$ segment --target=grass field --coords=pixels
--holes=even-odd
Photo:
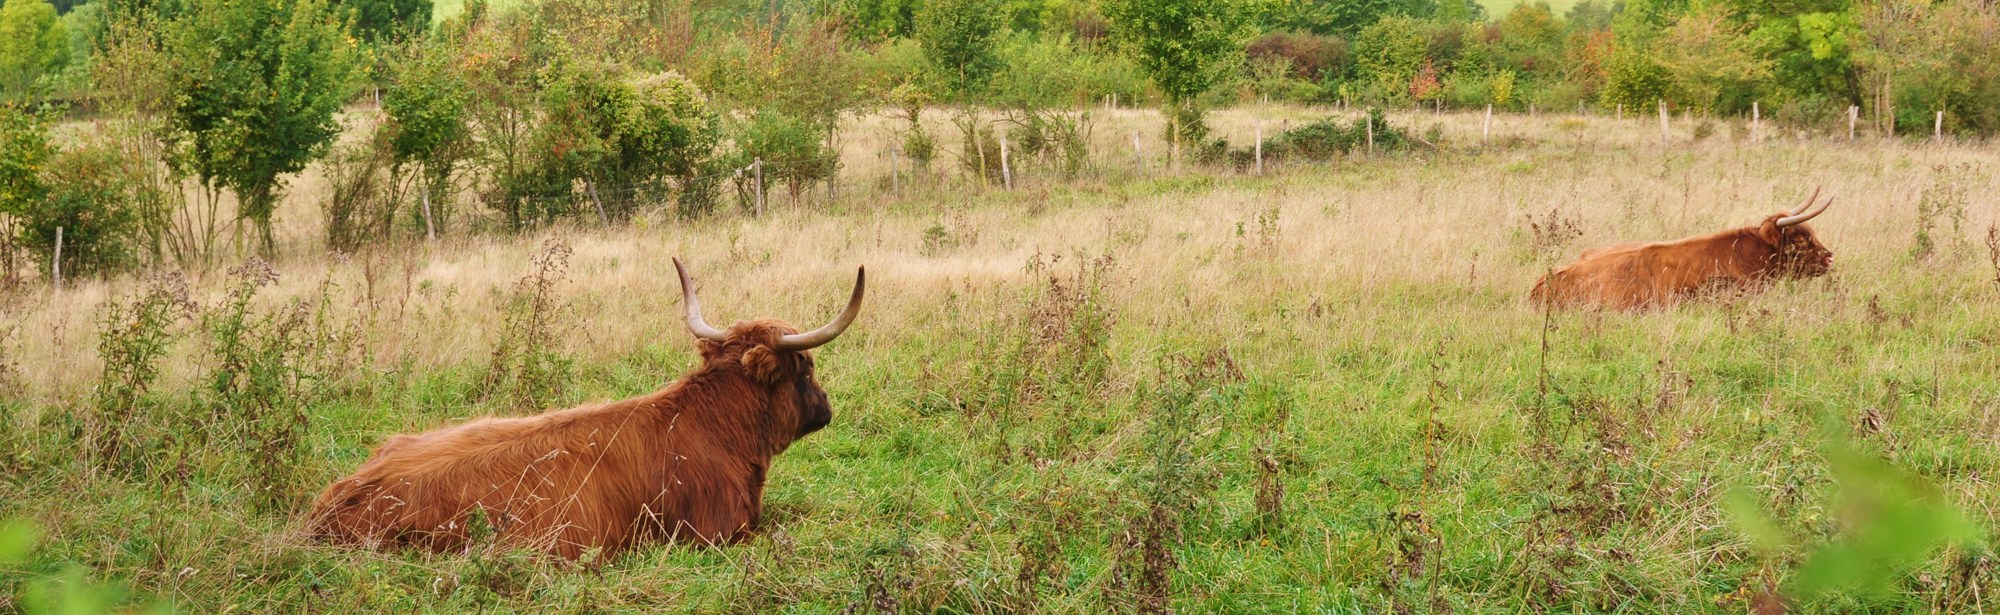
[[[46,536],[27,563],[0,569],[13,582],[79,565],[193,612],[798,612],[1228,612],[1769,612],[1778,593],[1798,612],[1979,612],[2000,587],[1983,532],[1995,525],[2000,461],[2000,283],[1985,240],[2000,216],[1990,148],[1784,137],[1752,145],[1731,125],[1696,143],[1684,123],[1663,149],[1656,122],[1573,116],[1500,117],[1486,148],[1478,115],[1393,114],[1396,124],[1439,128],[1442,149],[1248,173],[1131,171],[1131,133],[1159,153],[1157,113],[1098,112],[1094,172],[1062,182],[1029,165],[1015,190],[964,185],[953,172],[902,181],[903,198],[887,195],[886,119],[862,117],[843,132],[846,180],[837,199],[780,197],[762,220],[731,213],[688,223],[652,216],[625,228],[560,227],[518,237],[472,237],[331,257],[319,251],[310,178],[295,184],[277,282],[248,301],[250,322],[300,322],[299,379],[261,411],[211,400],[229,275],[197,271],[186,283],[202,317],[168,316],[158,381],[128,399],[98,354],[102,331],[139,331],[105,310],[159,283],[123,278],[10,298],[1,329],[0,517],[34,520]],[[656,389],[694,363],[668,260],[678,254],[693,266],[711,322],[773,316],[812,327],[839,307],[857,264],[870,268],[868,302],[856,327],[817,355],[836,419],[780,457],[770,477],[766,535],[734,548],[645,548],[579,568],[486,547],[455,555],[361,553],[300,542],[293,524],[308,499],[387,436],[482,416],[631,396]],[[1794,204],[1816,185],[1838,200],[1813,226],[1838,259],[1830,276],[1648,313],[1539,312],[1523,299],[1538,274],[1596,243],[1689,235],[1752,222]],[[545,379],[492,368],[509,319],[540,318],[551,326],[527,343],[548,359]],[[140,453],[113,470],[88,462],[86,439],[107,432],[106,398],[135,400],[120,427]],[[1218,134],[1239,139],[1317,114],[1297,107],[1217,111]],[[519,301],[533,258],[559,243],[571,251],[538,312]],[[270,427],[298,412],[298,432]]]

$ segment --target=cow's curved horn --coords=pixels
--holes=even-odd
[[[855,320],[861,305],[865,288],[865,267],[858,268],[856,282],[849,302],[833,321],[817,329],[802,333],[781,336],[777,343],[778,350],[799,351],[811,349],[825,344],[836,338]]]
[[[684,294],[684,303],[688,328],[697,338],[707,340],[720,342],[726,340],[726,333],[711,326],[703,319],[693,285],[689,275],[677,256],[673,261],[679,276],[680,283]]]
[[[1785,217],[1778,220],[1776,225],[1781,228],[1792,226],[1809,220],[1821,214],[1829,208],[1834,199],[1830,197],[1826,200],[1821,202],[1819,206],[1811,211]]]
[[[1803,202],[1793,209],[1786,212],[1786,216],[1795,216],[1802,213],[1812,206],[1814,202],[1817,198],[1821,190],[1821,186],[1816,186],[1814,192]]]

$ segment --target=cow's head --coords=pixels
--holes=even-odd
[[[674,261],[683,287],[687,326],[697,338],[705,369],[741,370],[752,385],[762,387],[768,400],[766,409],[771,426],[785,435],[785,443],[825,427],[831,421],[831,409],[825,390],[816,382],[813,359],[809,350],[832,341],[844,331],[858,315],[865,287],[865,268],[860,271],[849,302],[831,323],[803,334],[784,322],[773,320],[741,321],[725,331],[714,328],[703,320],[692,282],[686,270],[676,257]]]
[[[1792,210],[1768,217],[1758,228],[1756,235],[1776,248],[1772,258],[1780,275],[1797,278],[1823,276],[1829,271],[1833,261],[1833,254],[1819,242],[1810,226],[1804,223],[1822,213],[1833,203],[1831,197],[1814,207],[1819,192],[1817,188],[1806,201]]]

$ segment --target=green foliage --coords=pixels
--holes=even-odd
[[[48,191],[44,175],[49,159],[54,156],[55,150],[48,140],[48,129],[53,121],[53,112],[47,109],[35,111],[16,103],[0,103],[0,214],[19,216],[25,215],[44,201]]]
[[[1427,17],[1440,12],[1440,3],[1436,0],[1265,0],[1259,3],[1261,24],[1268,30],[1294,30],[1311,32],[1316,34],[1352,37],[1382,19],[1393,17]],[[1467,2],[1463,7],[1444,11],[1467,18],[1478,17],[1483,11],[1477,3]]]
[[[1756,85],[1771,77],[1771,62],[1760,55],[1751,38],[1745,35],[1723,9],[1709,7],[1682,16],[1653,42],[1653,59],[1669,78],[1673,99],[1698,109],[1708,110],[1720,106],[1730,111],[1749,107]]]
[[[935,74],[944,94],[957,101],[977,101],[984,93],[989,79],[1001,67],[998,49],[1004,26],[1003,0],[939,0],[927,3],[917,15],[916,38],[921,43],[930,68]]]
[[[135,256],[139,220],[132,201],[136,189],[132,163],[123,153],[95,140],[60,152],[48,141],[48,130],[55,117],[52,109],[33,112],[18,104],[0,104],[0,215],[11,216],[19,222],[13,227],[18,243],[48,260],[55,257],[57,228],[62,229],[62,254],[64,275],[91,275],[130,264]]]
[[[810,123],[775,110],[761,110],[739,128],[736,138],[738,153],[736,162],[744,164],[760,159],[764,162],[763,175],[765,183],[784,182],[790,194],[800,196],[811,183],[831,177],[838,167],[838,156],[826,145],[825,134]],[[747,174],[738,181],[753,181]]]
[[[252,462],[248,466],[255,501],[267,512],[288,512],[299,486],[310,425],[307,411],[324,383],[341,375],[337,365],[312,360],[343,353],[342,337],[329,323],[324,311],[330,306],[329,286],[322,286],[320,297],[296,298],[266,312],[254,305],[259,289],[277,283],[279,274],[268,263],[254,259],[229,271],[228,292],[221,304],[201,317],[213,363],[205,374],[206,386],[199,399],[209,409],[207,434],[229,449],[250,452]]]
[[[4,5],[0,5],[0,100],[11,99],[18,100],[34,96],[36,88],[60,72],[71,59],[70,34],[55,8],[46,0],[4,0]]]
[[[1406,17],[1390,17],[1377,22],[1361,32],[1354,40],[1353,47],[1356,60],[1356,78],[1363,86],[1369,98],[1388,103],[1402,103],[1411,100],[1411,85],[1425,65],[1428,43],[1421,21]]]
[[[0,587],[12,599],[8,602],[23,615],[96,615],[114,613],[166,615],[174,612],[171,603],[160,602],[143,605],[123,583],[92,581],[85,569],[73,564],[59,573],[35,575]],[[0,570],[17,569],[26,567],[43,532],[32,522],[12,519],[0,522]]]
[[[176,430],[155,429],[162,422],[172,422],[160,415],[161,400],[150,394],[171,344],[179,338],[175,325],[194,316],[197,307],[191,298],[186,281],[177,274],[158,274],[148,281],[146,287],[127,300],[112,299],[98,319],[98,352],[104,366],[92,393],[93,404],[84,421],[86,439],[79,451],[99,468],[136,474],[159,460],[157,454]]]
[[[1844,443],[1834,444],[1826,456],[1837,488],[1826,508],[1838,514],[1838,534],[1810,548],[1789,583],[1792,594],[1811,601],[1807,604],[1889,607],[1904,590],[1900,581],[1918,572],[1940,550],[1955,548],[1985,552],[1985,531],[1930,481]],[[1736,525],[1766,553],[1778,553],[1791,548],[1794,541],[1779,521],[1768,517],[1749,493],[1738,489],[1725,502]]]
[[[327,189],[320,203],[326,218],[327,247],[337,251],[352,252],[390,238],[399,206],[399,184],[392,169],[397,165],[385,134],[388,130],[386,125],[367,138],[355,143],[336,147],[322,162]]]
[[[1412,142],[1404,129],[1391,125],[1380,108],[1370,108],[1365,117],[1344,122],[1334,117],[1321,118],[1292,128],[1268,140],[1264,147],[1264,154],[1268,160],[1294,160],[1327,161],[1339,156],[1368,151],[1371,121],[1375,148],[1377,152],[1392,152],[1407,148]],[[1254,152],[1243,148],[1231,153],[1238,166],[1246,166],[1253,163]]]
[[[1113,37],[1133,58],[1138,67],[1166,97],[1170,106],[1187,104],[1219,82],[1240,63],[1246,42],[1251,34],[1243,6],[1236,0],[1176,0],[1161,2],[1138,0],[1109,0],[1104,4],[1105,14],[1111,24]]]
[[[619,150],[612,165],[617,180],[635,183],[672,179],[678,188],[678,205],[684,216],[707,213],[712,207],[716,165],[713,160],[720,141],[720,119],[698,87],[675,72],[642,76],[632,83],[634,102],[621,123]]]
[[[57,229],[62,229],[62,269],[65,276],[100,274],[133,264],[138,256],[140,221],[133,199],[137,181],[133,162],[122,152],[106,144],[92,142],[57,153],[44,173],[47,189],[45,201],[22,212],[21,244],[47,258],[54,258]]]
[[[1601,95],[1603,106],[1622,105],[1631,112],[1643,113],[1654,108],[1658,102],[1666,99],[1670,85],[1670,77],[1666,70],[1642,52],[1622,49],[1611,57],[1607,67],[1606,81]]]
[[[839,0],[838,9],[845,17],[849,25],[849,33],[859,40],[871,42],[910,37],[915,33],[917,18],[923,3],[916,0]]]
[[[563,299],[557,288],[564,281],[573,251],[568,245],[552,238],[546,241],[533,258],[530,272],[515,283],[500,306],[503,325],[482,388],[488,397],[501,400],[510,408],[523,411],[542,409],[569,391],[575,370],[574,360],[555,346],[563,332],[574,326],[571,303]]]
[[[353,29],[365,39],[374,42],[386,42],[400,40],[421,33],[430,25],[432,18],[432,0],[339,0],[338,7],[349,12]]]
[[[361,65],[358,51],[335,12],[324,0],[190,0],[189,8],[168,24],[163,35],[170,62],[167,70],[174,94],[167,118],[166,134],[175,168],[196,177],[206,188],[226,188],[237,196],[239,220],[254,223],[263,251],[273,250],[272,219],[281,189],[281,176],[297,172],[327,149],[341,130],[334,116],[351,91]]]
[[[470,96],[465,75],[454,66],[450,47],[435,41],[420,41],[407,45],[388,63],[389,85],[381,100],[384,119],[381,131],[386,134],[392,159],[390,183],[394,184],[405,168],[414,168],[419,179],[420,213],[428,234],[433,235],[448,227],[453,213],[451,188],[465,161],[475,152],[471,128],[468,124]],[[330,238],[336,234],[334,225],[329,225]],[[394,202],[390,202],[389,212],[394,212]]]
[[[1241,63],[1245,44],[1252,32],[1241,0],[1108,0],[1104,5],[1105,15],[1110,22],[1114,39],[1133,58],[1136,65],[1164,96],[1170,141],[1177,151],[1183,143],[1200,143],[1208,128],[1201,121],[1197,98],[1214,87]]]

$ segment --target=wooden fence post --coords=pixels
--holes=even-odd
[[[600,217],[600,223],[608,227],[609,223],[608,216],[599,196],[593,180],[586,179],[585,184],[589,195]]]
[[[765,207],[764,198],[764,190],[761,157],[754,159],[752,167],[754,174],[755,201],[754,212],[754,216],[760,218],[763,216]]]
[[[1012,190],[1011,172],[1009,160],[1009,152],[1008,141],[1004,133],[999,136],[1000,144],[1001,163],[1003,175],[1003,187],[1008,190]]]
[[[62,257],[63,245],[64,241],[63,234],[64,228],[59,225],[56,229],[54,253],[51,264],[54,287],[57,292],[62,291],[62,277],[60,265]]]
[[[1934,129],[1934,143],[1938,144],[1942,144],[1942,124],[1944,117],[1944,112],[1941,110],[1935,112]]]
[[[1617,106],[1617,119],[1622,121],[1623,115],[1624,106],[1621,102]]]
[[[1260,119],[1256,124],[1255,133],[1255,142],[1254,149],[1256,174],[1261,177],[1264,173],[1263,156],[1263,124]]]
[[[1372,156],[1375,152],[1375,136],[1372,121],[1372,112],[1365,116],[1368,153]]]
[[[1489,103],[1486,107],[1484,118],[1482,125],[1482,146],[1488,145],[1490,138],[1490,126],[1492,115],[1493,105]]]
[[[1135,131],[1131,135],[1134,155],[1135,169],[1136,173],[1143,175],[1145,171],[1143,161],[1139,132]]]
[[[1856,127],[1858,120],[1858,106],[1854,105],[1850,105],[1849,113],[1848,134],[1848,139],[1850,142],[1855,139]]]
[[[1760,103],[1753,101],[1753,114],[1751,126],[1751,140],[1753,143],[1761,143],[1761,138],[1760,126],[1761,116]]]
[[[1662,138],[1662,143],[1663,147],[1670,143],[1670,135],[1669,112],[1667,107],[1663,100],[1658,102],[1658,109]]]
[[[423,215],[427,233],[427,241],[434,242],[436,238],[435,228],[433,223],[431,202],[428,187],[423,187],[422,197]]]

